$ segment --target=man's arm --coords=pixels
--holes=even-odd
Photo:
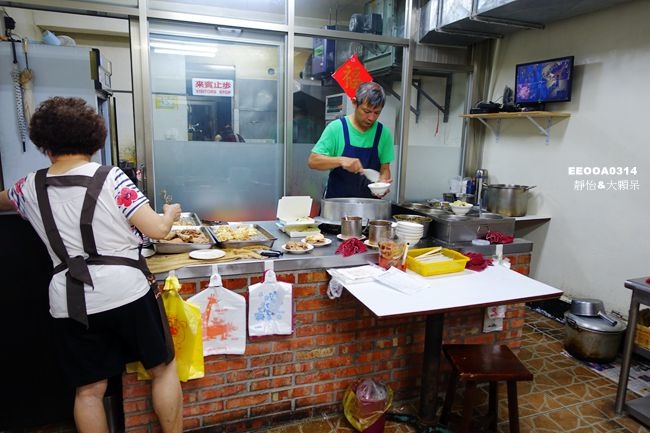
[[[380,169],[379,182],[383,182],[392,183],[392,177],[390,167],[390,163],[383,163],[385,164],[381,164]]]
[[[328,170],[341,167],[347,171],[354,173],[363,173],[363,167],[359,159],[341,156],[339,157],[335,157],[314,153],[312,152],[309,157],[308,162],[309,168],[319,170]]]

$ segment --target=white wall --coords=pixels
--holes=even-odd
[[[627,315],[630,293],[623,285],[626,279],[650,275],[650,229],[647,223],[650,210],[650,149],[648,135],[650,88],[648,81],[650,66],[650,37],[647,24],[650,20],[650,2],[641,0],[588,15],[552,24],[543,30],[520,31],[502,40],[496,58],[492,101],[500,96],[505,85],[513,86],[515,64],[567,55],[575,55],[575,77],[572,102],[547,106],[548,111],[569,111],[572,117],[554,122],[548,145],[536,128],[525,120],[503,120],[498,143],[491,132],[486,135],[482,166],[489,170],[490,183],[511,183],[538,186],[530,192],[529,214],[545,214],[553,217],[549,222],[527,231],[526,237],[534,242],[532,277],[562,289],[569,298],[590,297],[603,300],[607,309]],[[600,167],[636,167],[638,173],[607,176],[568,175],[568,169],[573,166]],[[606,189],[590,191],[575,189],[576,181],[604,182]],[[610,184],[638,181],[638,190],[610,190]]]

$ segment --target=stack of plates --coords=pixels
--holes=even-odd
[[[395,229],[395,234],[400,238],[409,243],[411,246],[416,244],[423,236],[424,228],[422,224],[406,221],[397,221]]]

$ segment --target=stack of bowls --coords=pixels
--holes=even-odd
[[[395,235],[406,242],[411,246],[415,245],[423,236],[424,232],[424,228],[422,224],[406,221],[397,221],[395,228]]]

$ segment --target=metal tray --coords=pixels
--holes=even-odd
[[[187,228],[192,227],[197,227],[202,225],[201,220],[196,213],[190,212],[181,212],[179,220],[173,222],[172,229],[178,229],[183,227]],[[163,215],[162,213],[158,215]]]
[[[170,254],[189,252],[191,251],[203,249],[211,249],[215,244],[214,237],[208,228],[203,226],[174,226],[178,229],[194,229],[199,230],[211,241],[208,243],[180,243],[159,241],[157,240],[153,242],[154,248],[157,253]]]
[[[240,248],[253,245],[263,245],[271,247],[277,238],[257,224],[222,224],[224,225],[228,225],[233,228],[245,225],[254,227],[260,233],[246,240],[239,240],[219,241],[216,232],[213,230],[220,226],[216,225],[210,227],[211,234],[216,241],[217,245],[223,248]]]

